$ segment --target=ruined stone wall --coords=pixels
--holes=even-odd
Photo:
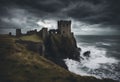
[[[48,29],[46,28],[42,28],[38,33],[38,34],[43,40],[47,37],[49,33],[48,34]]]
[[[27,31],[27,35],[36,34],[37,32],[36,28],[35,30],[33,30]]]

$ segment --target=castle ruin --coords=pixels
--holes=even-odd
[[[46,28],[42,28],[38,33],[37,30],[33,30],[27,31],[26,35],[35,34],[37,34],[43,38],[44,38],[49,35],[51,34],[60,35],[66,37],[70,36],[74,33],[71,33],[71,21],[69,20],[70,21],[64,20],[60,20],[59,22],[58,20],[58,24],[57,22],[58,26],[57,29],[52,29],[48,31],[48,29]],[[16,36],[21,36],[22,35],[21,30],[22,29],[16,29]]]
[[[46,56],[51,57],[48,55],[51,55],[53,59],[54,62],[54,57],[56,61],[56,57],[57,58],[61,56],[63,58],[67,57],[72,58],[72,57],[76,59],[78,58],[78,54],[77,56],[75,55],[79,53],[78,50],[77,45],[76,47],[76,42],[74,38],[73,33],[71,31],[71,21],[61,20],[57,22],[58,26],[57,25],[57,29],[51,29],[49,31],[47,27],[46,29],[45,27],[40,30],[41,31],[33,30],[27,31],[27,33],[26,34],[22,34],[21,31],[21,29],[16,29],[16,37],[26,36],[30,37],[29,36],[36,34],[35,35],[37,35],[41,41],[36,42],[35,40],[35,42],[31,40],[30,41],[26,40],[19,39],[17,42],[21,44],[25,44],[25,45],[27,48],[28,49],[32,51],[40,53],[38,54],[42,56]],[[67,45],[66,47],[64,44],[64,43]],[[69,45],[69,44],[72,46],[71,48]],[[72,54],[70,55],[69,56],[67,54]],[[34,40],[34,35],[33,37]],[[56,54],[58,55],[53,55]],[[30,38],[32,38],[31,36]],[[65,54],[63,54],[64,52]],[[71,51],[68,51],[69,50]],[[61,55],[62,54],[64,55]]]

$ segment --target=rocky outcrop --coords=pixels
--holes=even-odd
[[[83,56],[88,57],[90,57],[90,53],[92,52],[89,51],[87,51],[83,53]]]
[[[77,47],[76,42],[76,41],[73,35],[69,36],[70,37],[66,37],[59,35],[52,35],[48,36],[48,37],[45,41],[45,46],[46,52],[45,50],[46,54],[45,52],[45,57],[53,61],[57,64],[65,68],[67,68],[67,67],[64,62],[63,59],[69,58],[75,60],[79,61],[80,55],[79,50],[81,49]]]
[[[28,41],[20,40],[16,40],[16,43],[23,44],[28,50],[38,53],[43,56],[44,54],[45,49],[44,48],[44,44],[40,42],[36,42]]]

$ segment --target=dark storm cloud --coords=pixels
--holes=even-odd
[[[40,14],[38,15],[43,15],[42,11],[43,12],[51,13],[52,11],[52,13],[60,11],[58,10],[60,9],[64,6],[60,3],[59,2],[55,2],[55,0],[51,1],[53,0],[50,0],[50,2],[46,0],[43,1],[39,0],[2,0],[4,1],[0,1],[1,10],[4,14],[4,9],[6,9],[10,7],[19,8],[27,9],[25,10],[32,12],[30,13]],[[45,13],[44,15],[46,15]]]
[[[72,17],[82,21],[87,21],[85,22],[94,23],[92,24],[96,23],[100,23],[110,25],[120,25],[120,15],[119,17],[120,11],[120,7],[119,3],[120,5],[120,0],[84,0],[82,1],[81,1],[79,5],[75,6],[77,7],[75,8],[70,11],[69,11],[68,15],[72,16]],[[71,12],[72,11],[74,12]]]
[[[58,19],[65,18],[71,18],[79,21],[83,21],[88,23],[93,24],[99,23],[105,25],[115,25],[119,26],[120,24],[120,9],[119,3],[120,5],[120,0],[0,0],[0,27],[6,27],[4,26],[9,25],[10,21],[11,23],[12,21],[13,27],[14,25],[13,21],[10,20],[16,20],[22,17],[18,15],[22,14],[18,12],[23,12],[22,15],[26,17],[26,21],[23,23],[21,23],[25,25],[30,24],[27,20],[35,22],[38,20],[37,18],[43,19],[48,18]],[[35,18],[30,19],[30,16],[32,16]],[[15,12],[19,14],[16,16]],[[5,21],[7,19],[11,19],[7,21]],[[15,11],[18,9],[20,11]],[[21,8],[22,10],[22,11],[20,10]],[[3,20],[4,18],[5,20]],[[30,26],[32,26],[31,24]]]

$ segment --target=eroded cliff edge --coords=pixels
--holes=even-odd
[[[80,55],[79,50],[80,52],[80,48],[77,47],[76,41],[73,35],[69,36],[54,35],[52,34],[48,36],[45,41],[45,57],[53,61],[57,64],[65,68],[67,68],[64,61],[62,60],[68,58],[79,61]]]

